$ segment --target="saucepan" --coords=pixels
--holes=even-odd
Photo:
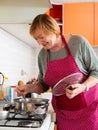
[[[16,98],[15,100],[14,98],[15,108],[15,112],[23,115],[30,115],[28,116],[32,115],[31,116],[35,114],[45,114],[47,112],[49,104],[49,99],[37,98],[24,98],[26,99],[22,98]]]
[[[6,119],[8,117],[9,111],[3,110],[1,110],[0,113],[0,120]]]
[[[15,108],[15,104],[7,104],[5,105],[4,105],[2,110],[0,110],[0,120],[3,120],[7,118],[9,114],[10,110]]]

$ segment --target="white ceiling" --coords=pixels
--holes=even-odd
[[[50,6],[50,4],[49,0],[0,0],[0,23],[18,23],[16,24],[23,23],[31,23],[32,20],[37,14],[45,12]]]
[[[34,48],[38,47],[38,45],[34,39],[30,36],[29,31],[30,25],[29,25],[32,21],[34,17],[41,13],[43,13],[51,7],[49,0],[0,0],[0,28],[9,33],[18,39],[24,42]],[[68,2],[79,2],[79,0],[50,0],[52,4],[53,3],[57,3],[56,4]],[[98,1],[98,0],[80,0],[80,2],[87,2]]]

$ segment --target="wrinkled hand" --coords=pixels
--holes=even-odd
[[[66,96],[70,99],[74,98],[74,97],[83,92],[84,92],[85,88],[83,85],[84,84],[72,84],[68,86],[65,88],[65,90]],[[69,89],[70,86],[74,89],[72,90]]]
[[[29,94],[29,86],[28,85],[25,85],[21,86],[17,86],[16,88],[17,96],[23,96],[27,94],[28,92]]]

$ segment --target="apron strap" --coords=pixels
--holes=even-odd
[[[68,55],[72,54],[71,53],[67,43],[63,34],[62,36],[61,34],[62,40],[63,41],[68,52]]]
[[[67,43],[65,39],[64,35],[61,35],[62,41],[64,42],[65,46],[66,50],[67,48],[68,54],[69,55],[71,55],[71,53]],[[49,49],[47,52],[47,63],[49,60]]]

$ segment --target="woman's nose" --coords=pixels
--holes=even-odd
[[[41,40],[39,40],[37,41],[39,45],[43,45],[43,41]]]

